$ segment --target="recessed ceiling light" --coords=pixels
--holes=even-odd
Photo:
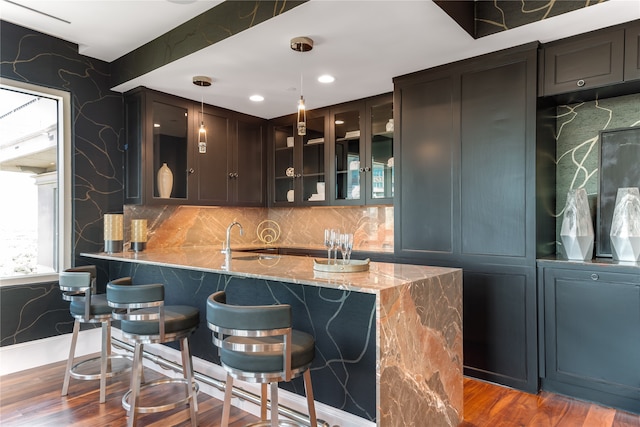
[[[260,95],[256,94],[255,95],[251,95],[249,99],[254,102],[260,102],[264,101],[264,97]]]
[[[344,124],[344,121],[342,120],[335,120],[335,124],[338,125]]]
[[[154,123],[154,128],[159,128],[160,126],[160,124],[158,123]]]
[[[335,79],[333,76],[326,74],[325,74],[318,77],[318,81],[322,83],[331,83],[335,81]]]

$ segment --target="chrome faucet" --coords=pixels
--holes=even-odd
[[[225,254],[230,255],[231,254],[230,235],[232,227],[236,225],[240,228],[240,233],[241,237],[244,234],[242,225],[238,222],[237,221],[233,221],[227,228],[226,233],[226,239],[223,250],[221,252]]]

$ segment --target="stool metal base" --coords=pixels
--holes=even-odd
[[[167,403],[154,406],[139,406],[135,408],[135,413],[149,413],[164,412],[189,403],[191,398],[185,390],[185,395],[183,398]],[[140,394],[139,399],[142,398],[144,391],[150,388],[170,384],[180,384],[186,387],[185,389],[188,387],[187,380],[183,378],[168,378],[150,382],[145,384],[140,387]],[[122,406],[128,413],[131,409],[131,405],[128,401],[132,391],[128,390],[122,398]],[[197,383],[193,381],[192,388],[192,393],[194,400],[199,392],[199,387]]]
[[[82,361],[73,366],[70,371],[70,376],[75,379],[82,380],[97,380],[101,379],[100,369],[101,357],[100,356]],[[107,369],[105,375],[106,378],[111,378],[131,371],[131,358],[123,355],[112,355],[107,358]]]
[[[305,424],[297,423],[293,421],[287,420],[279,420],[277,425],[280,427],[306,427],[306,425]],[[268,427],[272,426],[272,424],[271,420],[263,420],[265,421],[261,421],[245,425],[245,427]]]

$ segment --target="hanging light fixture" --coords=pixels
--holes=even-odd
[[[200,126],[198,134],[198,149],[199,153],[206,153],[207,143],[207,138],[206,129],[204,125],[203,93],[201,99],[201,117]],[[193,83],[198,86],[205,87],[211,86],[212,80],[210,77],[204,76],[194,76],[193,79]]]
[[[306,135],[306,108],[302,91],[303,79],[303,74],[301,68],[300,85],[300,97],[297,109],[297,129],[298,135]],[[290,45],[291,49],[301,53],[310,51],[313,47],[313,39],[306,37],[296,37],[291,40]]]

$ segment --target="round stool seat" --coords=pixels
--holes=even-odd
[[[105,293],[98,295],[92,295],[91,298],[90,314],[93,316],[106,315],[111,315],[113,309],[108,305]],[[70,311],[73,317],[81,317],[85,315],[85,302],[83,301],[75,300],[70,303]]]
[[[189,306],[164,306],[165,320],[165,333],[170,334],[189,330],[199,325],[199,309]],[[125,333],[136,335],[159,335],[159,321],[122,320],[120,328]],[[146,308],[133,311],[133,314],[151,314],[159,312],[157,308]]]
[[[278,351],[254,353],[240,352],[222,348],[220,351],[220,359],[222,363],[232,368],[247,372],[273,372],[284,371],[283,362],[282,351]],[[291,369],[296,370],[310,364],[313,360],[315,353],[315,342],[312,336],[302,331],[292,330],[292,350]],[[223,340],[228,343],[241,344],[259,344],[263,345],[268,344],[277,344],[282,343],[282,337],[247,337],[231,336]]]

